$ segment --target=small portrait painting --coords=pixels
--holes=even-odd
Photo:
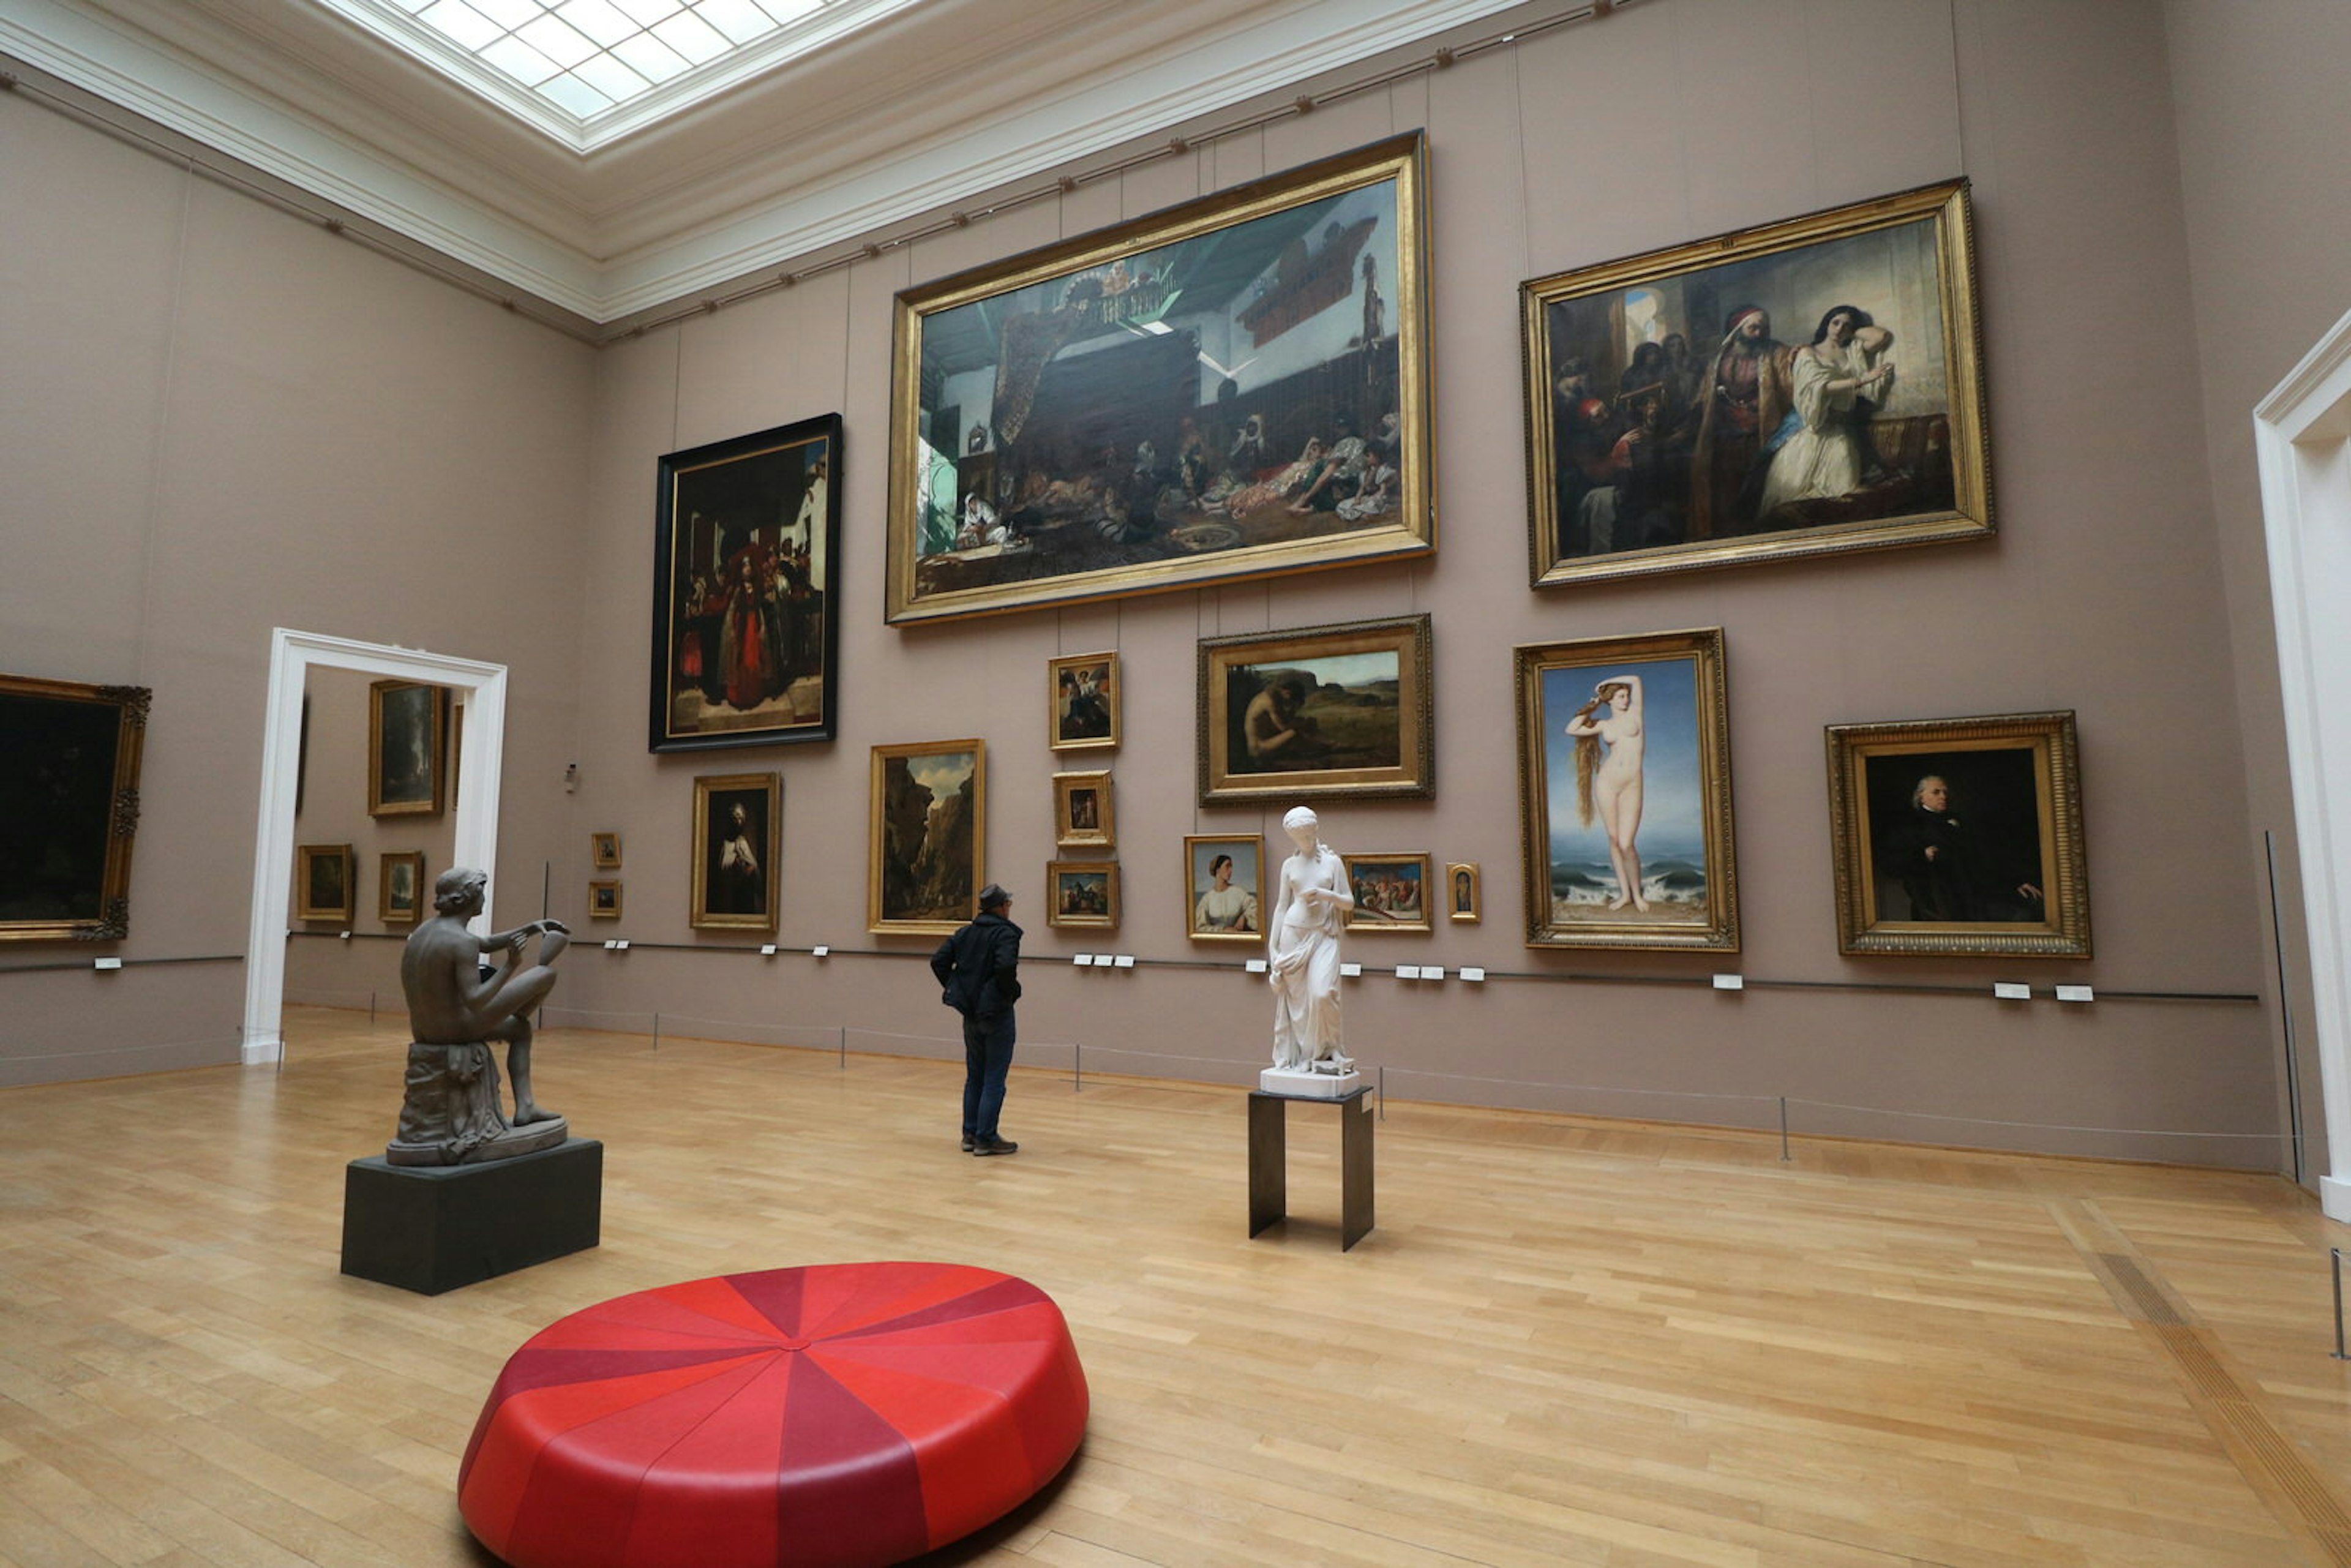
[[[1449,862],[1446,868],[1447,904],[1448,919],[1456,923],[1473,924],[1481,921],[1480,871],[1476,862]]]
[[[621,883],[616,880],[599,880],[589,883],[590,918],[596,920],[617,920],[621,916],[622,905]]]
[[[1262,884],[1262,841],[1255,837],[1190,835],[1185,839],[1186,919],[1186,936],[1195,941],[1230,941],[1261,944],[1264,937],[1260,889]]]
[[[1116,652],[1053,659],[1049,665],[1050,745],[1055,750],[1116,747],[1120,737],[1120,696]]]
[[[1056,774],[1054,778],[1057,822],[1057,841],[1063,846],[1111,847],[1115,843],[1113,813],[1112,775],[1107,771]]]
[[[443,743],[448,706],[446,687],[389,679],[371,684],[371,704],[369,811],[371,816],[439,815],[444,809]]]
[[[622,864],[620,834],[614,831],[591,832],[591,852],[594,866],[599,869],[618,869]]]
[[[297,919],[349,922],[353,915],[353,850],[350,844],[298,845],[297,854]]]
[[[1058,861],[1049,863],[1048,922],[1054,926],[1114,928],[1119,919],[1118,867],[1115,862]]]
[[[1346,919],[1347,931],[1428,931],[1433,929],[1428,897],[1430,860],[1426,854],[1343,854],[1355,902]]]
[[[2089,925],[2071,713],[1832,727],[1832,807],[1837,838],[1841,949],[1849,953],[1892,952],[1958,955],[2088,956]]]
[[[691,925],[701,929],[776,929],[780,843],[781,787],[778,774],[697,778],[695,783],[694,834],[696,850],[692,894]]]
[[[423,852],[387,852],[380,855],[379,896],[379,919],[386,924],[413,924],[420,916],[424,873]]]
[[[878,933],[948,935],[977,915],[977,893],[985,883],[986,804],[985,745],[976,739],[879,746],[872,749],[869,834],[869,928]]]

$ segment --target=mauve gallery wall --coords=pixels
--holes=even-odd
[[[2195,75],[2155,5],[1828,0],[1659,0],[1270,125],[594,353],[0,94],[0,200],[43,219],[0,231],[0,310],[16,359],[4,414],[9,570],[0,574],[0,668],[157,687],[128,956],[237,955],[245,942],[267,629],[282,624],[505,662],[514,668],[499,871],[501,925],[537,914],[543,865],[559,917],[636,949],[574,948],[553,1018],[771,1041],[947,1055],[954,1024],[918,959],[929,943],[865,934],[868,747],[977,735],[988,743],[987,872],[1019,893],[1030,957],[1023,1062],[1238,1083],[1265,1058],[1271,1002],[1235,954],[1188,949],[1181,913],[1183,834],[1277,831],[1279,812],[1199,808],[1194,790],[1195,643],[1201,636],[1427,611],[1436,622],[1437,799],[1325,805],[1332,843],[1483,864],[1484,924],[1351,941],[1347,1041],[1398,1097],[1767,1125],[1786,1095],[1798,1130],[2269,1166],[2283,1165],[2259,830],[2283,814],[2266,613],[2241,407],[2275,378],[2254,354],[2231,358],[2227,398],[2200,386],[2198,355],[2262,297],[2261,262],[2189,232],[2235,210],[2252,139],[2210,104],[2247,89],[2258,49]],[[898,632],[881,622],[892,295],[919,282],[1416,127],[1431,143],[1439,552],[1423,567],[1354,570]],[[1537,276],[1962,174],[1974,181],[1999,535],[1990,542],[1555,590],[1528,589],[1518,283]],[[1743,952],[1730,956],[1533,952],[1521,946],[1512,646],[1716,624],[1726,630]],[[1822,727],[2064,707],[2078,711],[2096,958],[2080,962],[1839,958],[1834,936]],[[663,453],[836,410],[845,416],[841,738],[832,744],[650,757],[643,729],[655,459]],[[243,968],[233,963],[8,977],[0,1083],[232,1059]],[[781,943],[842,951],[767,958],[687,925],[689,810],[696,775],[773,770],[784,785]],[[1113,768],[1125,917],[1114,938],[1064,936],[1042,919],[1055,770]],[[1123,657],[1125,740],[1108,758],[1047,748],[1045,661],[1109,647]],[[364,956],[312,958],[297,948],[301,985],[364,984]],[[1481,966],[1533,978],[1396,982],[1395,965]],[[620,877],[626,918],[590,925],[586,882]],[[2171,134],[2175,65],[2182,110],[2217,139],[2183,160]],[[1074,970],[1069,956],[1110,947],[1147,960],[1134,971]],[[589,832],[622,833],[622,870],[590,868]],[[2263,1001],[2129,1001],[2130,990],[2260,996]],[[2191,295],[2191,265],[2240,298],[2231,311]],[[1707,975],[1827,986],[1716,992]],[[2048,1000],[2057,980],[2098,987],[2089,1007]],[[2179,1129],[2189,1138],[2059,1131],[2055,1127]],[[2030,1004],[1991,999],[2006,979],[2033,983]],[[2325,319],[2267,334],[2307,342]]]
[[[740,935],[699,938],[686,925],[688,811],[695,775],[774,769],[785,790],[780,942],[921,953],[928,943],[865,935],[868,747],[977,735],[988,743],[987,872],[1020,894],[1030,971],[1022,1061],[1108,1071],[1239,1082],[1264,1059],[1270,1001],[1233,954],[1186,951],[1179,841],[1186,832],[1278,831],[1279,812],[1199,808],[1192,782],[1196,638],[1425,611],[1434,614],[1438,791],[1433,803],[1326,803],[1326,838],[1344,851],[1418,851],[1485,867],[1483,925],[1352,940],[1346,1039],[1395,1096],[1768,1125],[1785,1094],[1799,1129],[2273,1166],[2283,1162],[2270,1015],[2255,1000],[2051,1002],[2054,980],[2123,991],[2258,994],[2266,980],[2242,766],[2230,728],[2183,742],[2181,714],[2226,715],[2237,691],[2203,449],[2179,434],[2199,402],[2188,267],[2161,16],[2151,6],[1667,0],[1284,120],[611,349],[601,361],[586,542],[587,622],[612,633],[583,642],[580,789],[558,908],[582,899],[590,828],[624,834],[627,919],[598,935],[739,950]],[[1431,143],[1440,551],[1429,566],[1354,570],[898,632],[881,623],[892,297],[897,289],[1417,126]],[[1546,273],[1962,174],[1975,181],[2000,537],[1991,542],[1537,592],[1527,588],[1519,282]],[[1529,951],[1521,945],[1511,649],[1519,643],[1715,625],[1726,629],[1745,950],[1735,958]],[[1823,726],[2054,708],[2079,712],[2095,961],[1840,959],[1833,923]],[[828,746],[652,757],[643,747],[652,480],[658,454],[836,410],[846,415],[841,739]],[[726,1036],[949,1054],[953,1020],[918,962],[639,948],[578,955],[562,1017]],[[1125,915],[1114,938],[1048,929],[1041,906],[1055,768],[1102,766],[1047,748],[1046,660],[1110,647],[1123,658],[1126,735],[1113,766]],[[1974,995],[1705,987],[1716,968],[1767,979],[1971,988]],[[1551,977],[1430,984],[1380,976],[1395,965],[1479,966]],[[1073,969],[1070,956],[1107,946],[1148,959],[1220,958],[1223,968]],[[2004,1123],[2255,1134],[2248,1138],[2114,1136]],[[2032,981],[2039,1000],[1995,1003],[2000,979]],[[2150,387],[2175,418],[2148,423]]]
[[[594,357],[590,350],[8,94],[0,99],[0,333],[10,361],[0,404],[1,668],[15,674],[153,687],[127,941],[108,946],[131,966],[96,975],[82,946],[26,944],[0,955],[0,967],[77,965],[0,977],[0,1084],[91,1076],[237,1060],[270,632],[277,625],[507,663],[512,674],[500,854],[500,913],[537,914],[542,862],[562,840],[560,768],[573,728],[582,565],[572,545],[583,505]]]

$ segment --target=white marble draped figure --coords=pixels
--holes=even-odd
[[[1305,1071],[1316,1061],[1341,1054],[1340,933],[1354,901],[1342,856],[1318,841],[1316,815],[1308,808],[1298,807],[1286,813],[1282,824],[1297,849],[1282,865],[1270,919],[1269,978],[1275,994],[1273,1067]]]

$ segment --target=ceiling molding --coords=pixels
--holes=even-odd
[[[833,42],[578,151],[481,99],[326,5],[278,0],[0,0],[0,51],[579,317],[601,323],[643,312],[952,204],[1505,13],[1541,9],[1512,0],[1203,0],[1145,6],[1124,0],[924,0]]]

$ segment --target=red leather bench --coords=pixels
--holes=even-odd
[[[475,1537],[516,1568],[751,1568],[892,1563],[953,1542],[1008,1511],[1053,1479],[1077,1449],[1088,1416],[1088,1387],[1062,1315],[1050,1298],[1026,1281],[985,1269],[925,1261],[811,1266],[705,1279],[623,1296],[566,1316],[531,1338],[507,1363],[480,1415],[459,1472],[459,1508]]]

